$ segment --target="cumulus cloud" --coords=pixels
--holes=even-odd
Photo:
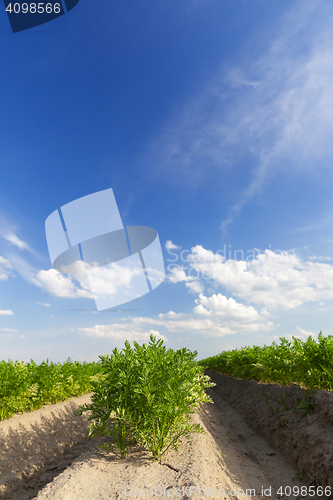
[[[27,260],[17,255],[11,255],[11,261],[0,256],[0,280],[5,280],[12,274],[14,270],[27,282],[42,289],[51,295],[58,297],[77,298],[87,298],[94,299],[93,295],[90,290],[90,286],[83,274],[81,282],[79,281],[80,288],[76,285],[70,277],[65,275],[54,269],[44,270],[37,271]],[[40,304],[46,307],[50,305]]]
[[[92,290],[96,290],[99,295],[113,296],[125,289],[131,290],[135,288],[136,278],[141,278],[143,273],[142,268],[133,264],[130,268],[128,263],[123,266],[117,263],[113,263],[108,267],[100,267],[94,268],[93,273],[89,275],[89,280]]]
[[[147,341],[151,333],[164,340],[168,340],[166,336],[160,333],[160,329],[173,333],[192,334],[210,337],[220,337],[241,333],[262,331],[269,332],[273,329],[273,323],[259,313],[251,306],[247,306],[219,294],[208,297],[200,293],[192,313],[177,313],[173,311],[153,317],[134,317],[124,318],[122,323],[117,323],[105,325],[101,324],[79,329],[80,334],[98,338],[108,338],[116,340],[128,340]]]
[[[191,333],[200,334],[206,336],[219,336],[230,335],[242,332],[259,331],[257,330],[270,331],[274,324],[264,316],[257,312],[254,307],[245,305],[238,303],[232,298],[228,299],[224,296],[220,294],[214,294],[210,298],[200,293],[193,310],[193,314],[170,312],[166,314],[161,314],[156,318],[135,317],[130,321],[136,325],[156,325],[164,328],[172,332]]]
[[[80,327],[79,331],[82,335],[95,338],[104,338],[116,340],[126,340],[130,341],[145,342],[149,341],[150,335],[153,334],[157,339],[157,340],[161,339],[165,342],[168,342],[168,338],[153,329],[145,330],[139,327],[133,329],[133,324],[114,324],[106,325],[95,325],[91,327],[81,328]]]
[[[18,330],[9,328],[0,328],[1,331],[12,332],[14,333],[19,331]]]
[[[164,314],[160,313],[159,316],[161,318],[174,318],[172,319],[183,317],[185,316],[185,313],[176,313],[173,311],[169,311],[168,313]]]
[[[63,268],[61,272],[52,268],[48,270],[43,270],[37,271],[31,264],[21,257],[16,255],[11,255],[11,262],[0,256],[0,279],[6,279],[13,268],[27,282],[41,288],[48,293],[56,297],[69,298],[83,298],[94,299],[97,295],[102,298],[103,296],[110,297],[115,296],[121,292],[124,296],[124,302],[126,302],[127,295],[131,292],[133,295],[133,289],[138,291],[138,296],[141,296],[141,280],[143,273],[142,266],[138,267],[134,261],[130,267],[121,265],[117,263],[110,264],[108,268],[104,267],[97,267],[98,263],[86,264],[83,268],[82,260],[70,265],[70,273],[66,275],[66,268]],[[153,274],[152,281],[157,277]]]
[[[190,290],[190,292],[197,294],[200,293],[204,291],[204,286],[197,280],[193,280],[185,284],[185,286]]]
[[[0,315],[12,315],[14,314],[13,311],[9,310],[0,310]]]
[[[270,250],[266,250],[251,261],[226,259],[222,256],[205,249],[200,244],[191,249],[188,259],[191,270],[196,270],[197,276],[207,280],[212,280],[215,285],[221,285],[230,293],[249,303],[257,304],[264,307],[266,311],[278,309],[292,309],[305,303],[333,299],[333,266],[325,263],[303,261],[296,254],[285,251],[277,254]]]
[[[168,280],[172,283],[176,283],[184,281],[189,281],[193,280],[193,277],[186,275],[185,271],[184,270],[181,266],[175,266],[170,270],[170,274],[168,276]]]
[[[201,293],[204,289],[203,285],[201,284],[196,276],[191,276],[186,274],[182,266],[175,266],[170,269],[170,274],[168,275],[168,279],[171,283],[186,282],[186,286],[190,292],[196,293]]]
[[[49,271],[42,270],[37,273],[36,278],[37,283],[36,284],[52,295],[57,297],[70,298],[94,298],[91,292],[87,290],[81,289],[76,286],[69,277],[67,277],[54,269],[47,270]]]
[[[192,287],[192,292],[199,295],[195,302],[195,306],[192,313],[177,313],[173,311],[153,317],[135,317],[123,318],[121,323],[109,324],[105,325],[101,324],[79,329],[80,334],[98,338],[109,338],[115,340],[127,340],[147,341],[151,332],[156,334],[157,338],[168,339],[159,330],[174,333],[203,335],[209,337],[220,337],[241,333],[262,331],[270,332],[274,325],[269,319],[271,313],[262,308],[263,313],[259,312],[252,306],[245,305],[232,298],[228,298],[220,293],[215,293],[210,296],[204,296],[203,287],[199,280],[198,276],[188,276],[180,266],[176,266],[170,274],[169,279],[172,283],[184,282]],[[214,266],[224,265],[224,257],[198,246],[192,249],[188,260],[193,269],[200,269],[202,257],[204,257],[205,263]]]
[[[172,242],[171,240],[167,240],[165,246],[165,247],[167,250],[171,250],[175,249],[175,250],[180,248],[182,248]]]
[[[232,298],[226,299],[228,298],[220,294],[214,294],[210,297],[206,297],[202,294],[200,294],[198,299],[195,301],[198,305],[194,309],[194,313],[199,315],[210,316],[214,314],[216,316],[225,319],[235,319],[239,321],[257,321],[260,316],[258,312],[251,306],[246,306],[240,303],[238,303]]]

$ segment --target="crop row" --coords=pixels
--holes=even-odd
[[[255,346],[225,351],[215,356],[207,358],[198,362],[204,369],[209,368],[235,377],[288,385],[295,383],[311,389],[323,389],[333,391],[333,336],[330,335],[326,337],[320,331],[317,341],[310,335],[305,342],[292,336],[292,341],[288,341],[286,338],[280,337],[280,343],[273,342],[271,346]]]
[[[90,392],[92,389],[92,382],[98,380],[100,374],[102,370],[100,362],[85,363],[73,362],[69,359],[62,364],[45,361],[38,365],[32,360],[28,363],[16,361],[0,361],[0,421],[11,417],[16,413],[22,413],[35,410],[40,408],[46,404],[54,404],[61,401]]]
[[[185,348],[175,351],[164,346],[162,338],[158,340],[151,333],[149,343],[141,346],[135,341],[133,350],[127,340],[122,351],[115,348],[110,355],[100,356],[103,371],[99,381],[93,383],[93,393],[90,403],[78,407],[77,414],[90,411],[90,422],[89,433],[90,437],[104,436],[104,443],[100,446],[116,454],[118,458],[126,457],[129,447],[134,444],[142,446],[151,453],[152,460],[159,460],[167,451],[178,450],[182,438],[189,438],[191,433],[206,433],[198,424],[194,424],[191,416],[203,402],[213,402],[205,389],[216,385],[203,371],[196,361],[197,351],[192,352]]]
[[[69,359],[63,364],[46,361],[38,365],[32,359],[29,363],[8,361],[0,361],[0,421],[15,414],[35,410],[48,403],[56,403],[92,391],[91,403],[82,405],[76,411],[77,416],[89,410],[91,423],[88,430],[91,437],[104,436],[105,440],[102,446],[120,457],[125,457],[131,444],[141,445],[151,452],[153,461],[159,459],[168,451],[172,449],[178,450],[181,437],[188,438],[191,433],[205,433],[201,426],[192,422],[191,416],[203,402],[213,402],[204,389],[215,385],[196,362],[197,351],[192,352],[185,348],[175,351],[164,346],[162,341],[151,335],[149,344],[140,345],[135,341],[133,350],[127,340],[123,350],[114,349],[111,355],[99,356],[99,363],[85,363],[73,362]]]

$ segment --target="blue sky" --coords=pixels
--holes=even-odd
[[[71,12],[47,24],[12,35],[4,7],[0,16],[1,70],[0,83],[1,108],[0,121],[0,331],[1,359],[63,361],[67,358],[92,361],[128,340],[146,341],[151,331],[164,339],[167,346],[176,349],[183,347],[198,351],[198,360],[239,346],[270,344],[280,336],[306,338],[310,335],[332,335],[333,275],[333,140],[333,33],[333,4],[327,0],[311,1],[217,0],[81,1]],[[97,312],[95,304],[77,282],[52,270],[45,235],[45,219],[57,208],[76,199],[112,187],[124,225],[144,225],[157,229],[165,258],[166,279],[157,289],[117,309]]]

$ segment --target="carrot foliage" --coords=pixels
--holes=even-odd
[[[0,361],[0,421],[11,417],[16,413],[22,413],[38,409],[49,403],[53,404],[90,392],[92,388],[91,384],[92,380],[96,379],[101,371],[101,367],[100,363],[85,363],[74,362],[69,359],[63,363],[56,363],[45,361],[38,365],[32,360],[28,363],[17,361]]]
[[[92,403],[80,406],[77,414],[89,411],[91,423],[89,432],[91,437],[104,435],[106,440],[102,446],[116,454],[119,458],[126,456],[129,446],[135,442],[151,452],[153,460],[159,460],[168,450],[175,449],[177,452],[181,437],[189,438],[190,433],[205,433],[201,426],[191,422],[191,416],[197,409],[200,403],[213,401],[206,393],[204,388],[214,386],[209,377],[203,374],[203,369],[194,361],[198,351],[192,352],[185,348],[176,351],[165,348],[162,339],[158,340],[151,334],[149,343],[141,346],[135,341],[133,350],[127,340],[122,351],[115,348],[110,355],[100,356],[102,368],[102,379],[93,383]]]
[[[314,390],[318,389],[333,390],[333,336],[324,337],[321,331],[317,340],[310,336],[305,342],[292,336],[292,341],[288,341],[286,338],[280,337],[280,344],[273,342],[271,346],[255,346],[225,351],[212,357],[197,362],[203,368],[209,368],[235,377],[285,385],[298,384]]]

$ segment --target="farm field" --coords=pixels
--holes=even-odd
[[[313,495],[300,495],[300,487],[319,489],[317,497],[329,498],[333,489],[333,397],[328,389],[330,380],[332,338],[320,334],[318,342],[280,339],[280,345],[247,348],[226,352],[199,362],[194,361],[197,352],[166,350],[162,342],[151,337],[149,346],[135,343],[135,350],[127,342],[123,351],[114,350],[112,356],[100,356],[100,363],[86,364],[83,368],[69,360],[62,365],[50,365],[54,373],[58,373],[57,390],[61,393],[61,381],[76,390],[94,390],[90,393],[32,411],[28,403],[20,408],[31,410],[0,421],[0,498],[25,500],[118,498],[124,497],[123,486],[139,489],[160,486],[170,490],[183,487],[220,488],[225,491],[224,499],[233,498],[228,493],[232,488],[250,491],[246,498],[313,498]],[[194,408],[191,429],[181,415],[186,412],[187,404]],[[23,402],[29,388],[22,375],[20,386],[26,391],[17,391],[16,398]],[[181,428],[178,446],[172,446],[174,433]],[[80,389],[71,369],[83,375]],[[118,436],[118,447],[110,446],[110,439]],[[271,495],[264,495],[262,491],[271,487]],[[198,492],[192,489],[191,497],[198,498]],[[122,422],[131,422],[130,432]],[[25,364],[15,363],[23,372]],[[45,374],[49,363],[43,363]],[[167,433],[161,433],[162,428],[170,429]],[[114,427],[105,425],[112,420]],[[156,446],[156,436],[161,444]]]
[[[286,385],[296,384],[313,389],[333,390],[333,336],[324,336],[320,331],[317,343],[311,336],[304,342],[294,337],[292,342],[280,337],[280,344],[274,343],[270,346],[253,346],[224,352],[197,362],[203,369],[210,369],[239,378]],[[9,360],[0,362],[0,421],[18,414],[36,410],[48,404],[53,404],[86,394],[92,391],[94,382],[98,381],[103,369],[101,362],[84,363],[74,362],[69,359],[62,363],[54,363],[47,360],[39,365],[32,360],[27,363]]]
[[[53,404],[88,393],[92,390],[91,382],[97,380],[101,371],[101,367],[100,363],[85,363],[73,362],[69,359],[63,363],[55,363],[46,361],[38,365],[32,360],[28,363],[17,361],[0,361],[0,421],[11,417],[15,414],[23,413],[36,410],[48,404]]]
[[[244,418],[221,397],[214,387],[208,390],[215,403],[204,403],[194,417],[194,422],[200,424],[207,434],[192,434],[189,440],[184,439],[177,453],[174,449],[159,461],[152,462],[149,453],[141,447],[133,445],[126,458],[120,459],[99,448],[100,438],[88,439],[85,433],[88,423],[85,415],[75,416],[75,408],[91,399],[89,395],[83,396],[0,422],[1,449],[6,451],[0,455],[0,468],[2,475],[0,482],[0,497],[4,500],[30,500],[36,498],[40,500],[92,500],[126,498],[123,494],[123,487],[140,488],[153,488],[160,486],[170,490],[184,487],[199,486],[205,489],[217,487],[228,492],[233,488],[254,489],[256,494],[242,498],[268,499],[261,495],[261,488],[267,489],[272,485],[272,493],[280,487],[295,486],[299,488],[309,485],[305,478],[293,480],[299,471],[292,465],[246,422]],[[226,495],[218,497],[224,500],[234,498]],[[199,498],[198,493],[192,492],[191,498]],[[271,498],[281,498],[274,494]]]
[[[317,341],[310,336],[304,342],[294,337],[291,342],[280,336],[280,343],[273,342],[271,346],[255,346],[226,351],[198,362],[200,366],[239,378],[286,385],[295,384],[312,389],[323,389],[333,391],[333,336],[325,336],[320,332]]]

